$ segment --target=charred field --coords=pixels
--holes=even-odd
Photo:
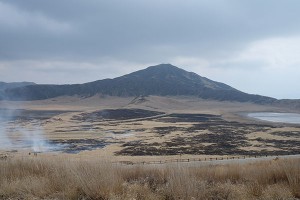
[[[272,129],[279,128],[283,126],[268,125],[248,123],[230,122],[223,119],[220,115],[198,114],[171,114],[154,120],[155,121],[175,124],[172,126],[154,127],[153,130],[159,137],[163,137],[175,131],[179,131],[183,134],[171,138],[167,141],[149,143],[141,141],[128,142],[122,145],[123,149],[115,154],[120,155],[132,155],[136,156],[153,155],[179,155],[183,154],[202,155],[255,155],[260,156],[268,154],[269,155],[279,155],[300,154],[300,141],[289,140],[263,139],[260,137],[252,139],[247,138],[249,134],[261,132],[263,133],[268,132],[273,135],[281,135],[289,137],[299,137],[298,132],[281,131],[277,132],[272,132]],[[243,147],[252,147],[251,142],[262,143],[253,147],[265,147],[264,149],[258,150],[244,150]],[[189,127],[177,127],[176,124],[182,122],[191,124]],[[274,150],[268,150],[268,147],[277,148]]]
[[[67,103],[63,108],[58,100],[42,103],[38,106],[34,104],[12,112],[7,109],[1,109],[2,116],[10,114],[10,119],[6,124],[5,129],[8,133],[10,140],[22,141],[22,137],[16,131],[16,127],[35,130],[37,126],[41,133],[43,142],[52,148],[44,153],[60,153],[72,156],[83,155],[100,156],[109,156],[112,160],[137,159],[144,159],[169,156],[174,157],[183,155],[188,156],[239,156],[289,155],[300,153],[300,127],[296,125],[276,123],[268,123],[252,120],[235,113],[244,112],[271,110],[277,108],[260,106],[251,104],[240,104],[225,102],[213,102],[182,98],[181,99],[154,97],[147,97],[147,102],[132,104],[132,99],[110,99],[105,102],[100,98],[102,102],[98,105],[94,102],[87,106]],[[14,150],[21,154],[25,149],[14,147],[8,151]],[[113,103],[116,106],[107,106]],[[33,151],[29,148],[24,151]]]
[[[131,105],[132,99],[109,99],[105,103],[103,97],[95,100],[80,99],[74,104],[74,100],[52,101],[33,102],[19,111],[5,110],[7,117],[1,123],[1,131],[6,131],[7,141],[26,143],[26,147],[13,145],[8,149],[0,150],[1,179],[0,184],[0,198],[7,199],[168,199],[211,199],[217,195],[219,199],[291,199],[299,197],[299,159],[269,157],[266,161],[264,156],[300,154],[300,127],[295,125],[255,121],[236,114],[242,112],[279,110],[273,108],[253,105],[224,102],[212,102],[189,99],[172,99],[157,97],[148,97],[146,102]],[[255,158],[248,164],[242,160],[231,161],[229,157],[263,156],[260,162]],[[153,164],[160,160],[176,160],[194,158],[194,162]],[[34,151],[34,145],[48,148]],[[221,158],[217,161],[202,158]],[[226,161],[228,165],[218,163]]]

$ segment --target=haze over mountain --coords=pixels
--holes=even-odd
[[[268,97],[257,95],[248,94],[235,89],[226,84],[214,81],[191,72],[186,71],[170,64],[159,64],[161,65],[151,66],[143,70],[140,70],[117,78],[100,80],[82,84],[60,85],[39,85],[29,84],[25,86],[18,87],[6,88],[2,94],[1,99],[14,100],[39,100],[57,97],[60,96],[70,96],[77,95],[87,97],[98,94],[116,96],[138,96],[142,95],[175,96],[179,95],[196,96],[200,98],[224,101],[252,102],[257,103],[271,103],[277,100],[276,99]]]
[[[35,83],[31,82],[14,82],[10,83],[2,82],[0,80],[0,91],[3,90],[14,88],[27,86],[30,85],[35,85]]]
[[[0,99],[2,95],[3,97],[4,95],[4,91],[8,89],[14,89],[12,88],[22,87],[30,85],[35,85],[35,83],[31,82],[14,82],[10,83],[2,82],[0,80]]]

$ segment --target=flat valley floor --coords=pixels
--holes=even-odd
[[[56,147],[46,152],[38,153],[39,157],[60,156],[72,159],[108,159],[112,161],[125,161],[138,162],[167,159],[248,156],[281,155],[300,154],[300,125],[264,122],[246,117],[245,113],[252,112],[296,112],[300,114],[300,110],[290,109],[282,107],[259,105],[249,103],[223,102],[204,100],[194,97],[167,97],[151,96],[134,98],[130,97],[126,98],[103,96],[96,96],[88,98],[70,97],[61,97],[42,101],[20,102],[1,101],[0,106],[1,112],[9,112],[10,118],[4,127],[6,134],[13,143],[22,142],[24,135],[19,131],[26,130],[31,137],[36,137],[45,139],[48,146]],[[13,146],[8,149],[0,149],[0,154],[15,157],[32,156],[32,149],[24,147],[17,147]]]

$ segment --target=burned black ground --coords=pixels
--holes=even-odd
[[[42,120],[46,120],[58,115],[68,112],[72,112],[70,111],[60,111],[50,110],[52,111],[44,110],[35,110],[15,109],[0,109],[0,116],[1,122],[23,121]]]
[[[152,130],[163,136],[171,133],[175,131],[182,131],[183,134],[173,137],[169,141],[148,143],[144,141],[138,141],[126,143],[121,146],[125,147],[120,151],[115,153],[118,155],[144,156],[155,155],[179,155],[183,154],[202,155],[266,155],[279,155],[296,154],[300,153],[300,141],[284,140],[265,140],[263,141],[259,138],[253,139],[265,146],[275,147],[278,150],[269,151],[262,147],[261,150],[244,150],[243,147],[252,147],[251,140],[248,139],[247,135],[256,132],[265,132],[277,127],[281,127],[281,126],[234,122],[224,120],[221,115],[195,114],[172,114],[170,115],[152,120],[163,122],[174,123],[174,126],[164,127],[156,127]],[[194,124],[192,126],[185,128],[176,126],[176,123],[181,123],[183,122],[189,122]],[[288,134],[281,132],[275,132],[272,134]]]
[[[107,120],[125,120],[142,118],[151,117],[158,115],[164,114],[165,113],[154,111],[152,111],[140,109],[106,109],[102,110],[89,113],[84,113],[75,116],[71,119],[75,120],[89,122],[95,122]]]
[[[48,142],[52,145],[55,145],[60,147],[60,148],[55,150],[60,151],[66,153],[78,153],[81,151],[92,150],[102,148],[109,144],[108,143],[108,142],[103,140],[93,139],[59,139],[55,140],[52,140]]]

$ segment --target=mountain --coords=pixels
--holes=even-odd
[[[93,82],[83,84],[61,85],[28,85],[23,87],[9,88],[5,90],[5,98],[12,100],[41,100],[66,95],[78,95],[86,97],[98,94],[117,96],[131,96],[150,95],[169,96],[184,95],[197,96],[204,99],[211,99],[223,101],[253,102],[256,103],[269,103],[277,100],[276,99],[268,97],[257,95],[248,94],[235,89],[223,83],[217,82],[198,75],[194,73],[186,71],[170,64],[159,64],[161,65],[151,66],[143,70],[140,70],[117,78],[100,80]]]
[[[5,90],[10,89],[21,87],[27,86],[30,85],[35,85],[35,83],[31,82],[14,82],[12,83],[0,82],[0,100],[3,95],[4,97]]]
[[[0,91],[4,91],[4,90],[13,88],[22,87],[30,85],[35,85],[35,83],[31,82],[11,82],[13,83],[0,82]]]

